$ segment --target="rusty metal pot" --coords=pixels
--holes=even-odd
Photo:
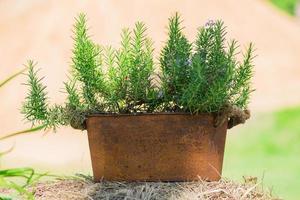
[[[200,177],[209,181],[219,180],[221,176],[225,142],[227,129],[227,121],[215,128],[213,115],[196,115],[172,113],[163,113],[160,114],[120,115],[92,115],[88,117],[86,122],[94,177],[95,181],[105,180],[114,181],[187,181],[198,180]]]

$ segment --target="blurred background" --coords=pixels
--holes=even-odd
[[[242,49],[251,42],[255,44],[257,57],[255,61],[255,75],[253,81],[253,87],[257,90],[253,93],[250,108],[253,116],[250,121],[229,131],[227,140],[223,173],[224,177],[236,180],[241,180],[243,176],[256,176],[267,187],[273,188],[274,195],[288,199],[299,199],[300,193],[300,61],[300,3],[295,0],[175,0],[154,0],[150,1],[136,0],[106,0],[92,1],[76,0],[72,1],[64,0],[59,1],[33,0],[0,0],[0,80],[21,69],[28,59],[33,59],[38,62],[41,69],[40,74],[45,76],[44,82],[48,87],[49,96],[52,103],[60,103],[64,101],[63,84],[67,77],[69,68],[72,45],[71,31],[74,19],[79,12],[85,12],[89,18],[90,33],[94,41],[103,45],[118,46],[120,38],[120,30],[124,27],[132,27],[137,20],[144,21],[148,27],[148,34],[155,41],[156,53],[156,58],[166,38],[168,18],[178,10],[184,19],[185,33],[191,41],[195,39],[197,28],[210,19],[222,19],[227,26],[228,34],[228,39],[237,38]],[[91,167],[87,137],[86,133],[68,128],[59,128],[56,133],[48,132],[38,132],[9,139],[0,143],[0,152],[14,144],[13,151],[0,159],[0,168],[30,166],[41,172],[49,172],[63,175],[67,175],[80,172],[91,174]],[[20,76],[0,90],[0,135],[30,127],[30,124],[24,124],[23,117],[20,113],[21,104],[26,94],[26,87],[20,84],[25,82],[25,76]]]

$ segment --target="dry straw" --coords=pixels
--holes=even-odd
[[[109,182],[93,183],[89,181],[77,180],[61,180],[57,181],[41,183],[30,189],[34,192],[36,200],[54,200],[58,199],[65,200],[74,200],[72,199],[85,200],[99,199],[108,200],[119,200],[123,199],[130,200],[198,200],[214,200],[218,199],[229,200],[276,200],[271,194],[270,191],[263,191],[262,185],[255,180],[248,180],[244,183],[238,183],[226,180],[221,180],[217,182],[208,182],[204,181],[188,182],[166,183],[133,183]]]

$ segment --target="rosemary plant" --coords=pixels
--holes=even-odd
[[[45,89],[46,87],[41,84],[41,80],[43,80],[37,77],[37,71],[34,71],[35,62],[31,61],[32,60],[28,61],[28,81],[26,85],[30,86],[29,94],[26,98],[26,102],[23,105],[22,113],[24,113],[26,119],[33,122],[33,124],[35,123],[39,123],[47,120],[48,113],[46,100],[47,100]]]
[[[194,114],[203,113],[218,113],[227,112],[231,109],[243,111],[247,109],[250,93],[252,92],[250,79],[253,75],[253,44],[247,48],[242,61],[238,60],[238,43],[234,40],[227,43],[225,26],[222,21],[209,21],[204,26],[199,28],[196,41],[191,44],[183,33],[182,20],[177,12],[169,21],[168,32],[168,39],[160,54],[159,63],[161,72],[158,76],[154,73],[153,42],[146,34],[147,28],[142,22],[137,22],[132,31],[125,27],[121,34],[121,43],[119,48],[105,47],[95,44],[88,34],[85,14],[80,14],[76,20],[74,27],[74,44],[70,79],[64,84],[67,97],[65,105],[49,105],[46,91],[37,75],[37,69],[32,61],[28,62],[29,71],[28,80],[29,92],[22,110],[28,120],[36,124],[44,124],[48,128],[54,128],[60,125],[70,125],[75,128],[85,129],[84,122],[87,115],[99,113],[109,114],[132,113],[130,114],[161,112],[185,112]],[[158,78],[160,84],[154,84]]]
[[[190,80],[191,72],[192,66],[191,68],[190,62],[192,46],[182,32],[181,21],[180,17],[178,13],[176,13],[175,16],[169,19],[169,27],[168,40],[166,44],[161,53],[160,61],[162,74],[161,79],[163,95],[163,102],[166,104],[165,107],[168,110],[177,110],[181,108],[181,100],[183,97],[183,93],[187,87]]]
[[[209,21],[204,27],[199,28],[197,39],[195,43],[195,51],[192,57],[192,70],[190,80],[187,88],[182,95],[182,104],[184,109],[193,113],[206,112],[212,113],[221,111],[226,106],[236,106],[243,109],[246,109],[249,99],[249,95],[251,92],[250,83],[250,79],[252,76],[253,62],[253,47],[252,43],[247,50],[242,63],[238,62],[236,58],[237,52],[237,43],[234,39],[226,46],[225,41],[226,31],[222,21],[212,22],[214,21]]]
[[[124,29],[121,36],[122,38],[120,50],[115,50],[111,48],[108,49],[105,54],[106,66],[109,70],[108,77],[108,83],[110,92],[110,96],[108,98],[112,109],[108,112],[126,113],[137,112],[147,112],[151,107],[151,102],[155,93],[155,89],[151,81],[154,73],[153,60],[153,51],[152,42],[146,35],[146,28],[144,24],[140,22],[137,22],[132,32],[128,29]]]

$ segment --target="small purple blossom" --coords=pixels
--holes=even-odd
[[[193,63],[192,62],[191,58],[188,59],[186,64],[189,66]]]
[[[161,91],[159,91],[158,96],[158,98],[162,98],[163,96],[163,92]]]
[[[207,21],[205,25],[205,28],[208,28],[214,26],[216,24],[215,21],[210,19],[210,20]]]

